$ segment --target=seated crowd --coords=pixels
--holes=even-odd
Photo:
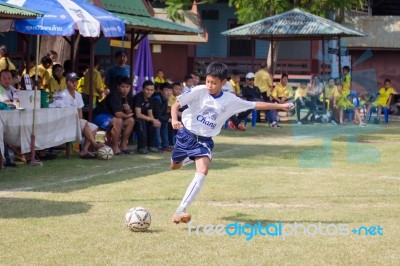
[[[28,73],[34,81],[36,72],[38,76],[38,88],[49,93],[49,98],[55,107],[76,107],[80,121],[83,139],[79,149],[79,156],[84,159],[96,158],[94,153],[105,144],[96,142],[96,135],[99,129],[105,132],[105,143],[112,148],[114,155],[125,155],[133,153],[128,148],[128,143],[137,140],[137,153],[144,154],[172,150],[176,132],[171,125],[171,107],[181,93],[199,84],[200,76],[194,73],[185,77],[183,82],[176,82],[164,77],[164,70],[158,69],[154,81],[146,80],[139,88],[133,89],[126,52],[119,51],[115,54],[116,64],[105,72],[98,69],[99,65],[95,58],[95,67],[92,72],[93,78],[93,98],[89,97],[89,72],[87,68],[81,77],[71,71],[70,62],[66,61],[63,65],[57,62],[57,52],[51,51],[41,59],[41,64],[36,68],[34,58],[30,58],[30,65],[19,73],[8,57],[6,48],[3,44],[0,48],[0,102],[7,104],[15,104],[18,99],[18,90],[25,89],[24,79],[19,76]],[[241,78],[238,72],[232,71],[230,78],[223,87],[223,93],[231,93],[250,101],[260,101],[282,103],[291,102],[295,104],[295,117],[299,125],[310,123],[335,121],[340,124],[345,124],[344,113],[350,111],[354,114],[355,118],[353,122],[365,127],[366,117],[372,108],[377,108],[378,115],[382,107],[388,107],[394,92],[389,79],[385,80],[383,88],[379,89],[376,100],[361,101],[365,108],[363,121],[358,106],[354,104],[353,97],[362,97],[363,95],[351,95],[349,67],[343,67],[344,81],[330,79],[323,83],[319,81],[317,76],[313,76],[310,84],[303,82],[294,91],[289,84],[289,76],[283,73],[279,82],[274,85],[264,62],[256,73],[248,72],[245,77],[245,83],[241,87]],[[247,130],[243,123],[253,110],[248,110],[231,117],[227,123],[230,128],[241,131]],[[9,152],[19,154],[24,162],[29,162],[29,155],[20,154],[20,148],[5,144],[5,166],[16,166],[8,156]],[[274,109],[265,112],[265,121],[271,128],[280,128],[280,117]],[[84,110],[91,100],[93,108],[93,123],[84,119]],[[37,152],[40,159],[50,159],[55,157],[51,149]],[[327,112],[321,114],[317,108],[322,105]],[[301,118],[301,111],[307,109],[306,115]],[[256,112],[258,116],[260,122],[260,113]]]

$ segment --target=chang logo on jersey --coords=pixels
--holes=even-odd
[[[197,120],[205,125],[209,126],[214,129],[216,127],[216,123],[212,122],[216,120],[218,116],[217,112],[213,109],[206,109],[203,113],[202,115],[198,115],[196,118]]]

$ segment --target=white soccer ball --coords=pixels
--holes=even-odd
[[[147,230],[151,223],[151,216],[150,214],[145,208],[141,207],[133,207],[126,213],[125,218],[125,222],[128,228],[133,231],[138,232],[144,231]]]
[[[104,160],[108,160],[112,158],[114,154],[112,148],[108,146],[104,146],[100,148],[99,148],[97,152],[98,158]]]

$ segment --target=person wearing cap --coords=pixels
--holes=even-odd
[[[130,66],[126,64],[127,60],[127,55],[125,51],[121,50],[120,50],[115,53],[115,58],[117,62],[114,66],[110,67],[107,71],[105,79],[105,83],[110,92],[114,92],[118,91],[117,78],[120,77],[130,77]]]
[[[258,87],[254,85],[255,78],[255,74],[251,72],[249,72],[246,76],[246,84],[247,85],[242,88],[242,98],[248,101],[256,102],[259,101],[263,102],[267,102],[262,95],[261,91]],[[265,114],[266,120],[271,127],[275,128],[279,128],[281,127],[277,122],[277,114],[275,110],[267,110]],[[239,114],[238,117],[239,122],[246,117],[252,112],[252,110],[248,110],[244,112]]]
[[[117,78],[117,91],[112,91],[98,104],[94,110],[94,117],[93,122],[102,129],[106,131],[107,142],[109,142],[114,153],[114,155],[125,155],[130,154],[127,146],[129,138],[132,134],[135,121],[133,118],[134,114],[133,108],[131,107],[133,99],[131,87],[132,82],[130,78],[126,76]]]
[[[81,150],[80,149],[79,156],[83,159],[92,159],[96,156],[89,151],[89,147],[91,146],[96,150],[105,145],[96,142],[95,138],[97,131],[98,127],[94,124],[89,122],[83,118],[82,108],[84,107],[82,96],[78,91],[76,91],[77,82],[79,79],[78,75],[73,72],[66,75],[66,84],[67,88],[63,90],[61,94],[63,95],[62,100],[66,107],[73,107],[77,108],[81,126],[82,134],[85,139],[84,143]]]
[[[260,89],[262,97],[266,102],[270,102],[271,101],[270,96],[271,98],[272,86],[273,82],[271,76],[267,70],[267,66],[266,62],[262,62],[260,66],[260,69],[256,72],[255,76],[254,85],[258,87]]]

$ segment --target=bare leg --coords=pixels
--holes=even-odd
[[[340,124],[343,124],[343,108],[340,108],[339,115],[339,120]]]
[[[121,141],[120,145],[120,149],[125,151],[127,150],[127,146],[128,140],[132,133],[134,125],[134,119],[132,118],[128,118],[123,121],[123,129]]]
[[[123,122],[121,118],[113,118],[112,121],[111,137],[111,141],[112,147],[114,154],[120,153],[119,145],[119,138],[121,134],[122,128],[122,124]]]

